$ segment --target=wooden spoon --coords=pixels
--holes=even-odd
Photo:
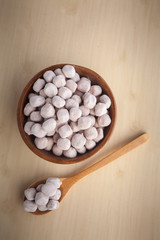
[[[84,170],[74,176],[67,178],[60,178],[62,182],[62,184],[60,188],[62,194],[60,199],[59,201],[61,202],[67,193],[74,184],[82,178],[95,171],[111,162],[116,159],[125,154],[144,143],[149,140],[150,136],[146,133],[143,134],[136,138],[132,141],[122,147],[110,154],[106,157]],[[45,182],[48,179],[44,179],[35,182],[31,184],[28,188],[34,187],[35,188],[40,184]],[[42,212],[44,211],[35,210],[37,211],[32,213],[32,214],[37,215],[42,215],[51,212],[50,210]],[[24,196],[24,200],[26,199]]]

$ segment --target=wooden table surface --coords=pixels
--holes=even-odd
[[[0,240],[29,240],[33,239],[62,240],[160,240],[160,234],[160,1],[153,0],[56,0],[0,0],[0,99],[0,132],[1,136],[0,180],[1,191],[0,196]],[[105,79],[113,91],[117,105],[117,119],[116,126],[108,144],[95,156],[82,163],[67,165],[52,164],[34,155],[23,142],[18,131],[16,119],[16,108],[22,90],[31,77],[44,67],[63,62],[73,63],[93,69]],[[59,209],[47,215],[36,217],[23,211],[23,191],[27,185],[36,180],[50,176],[69,177],[84,169],[142,132],[148,132],[152,138],[149,142],[100,170],[85,178],[75,185],[61,204]]]

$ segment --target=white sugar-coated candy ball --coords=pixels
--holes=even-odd
[[[78,73],[75,73],[75,76],[73,77],[72,78],[73,81],[78,82],[80,79],[80,77]]]
[[[109,115],[107,114],[105,114],[103,115],[99,117],[98,116],[97,122],[100,127],[105,127],[110,125],[111,123],[111,119]]]
[[[91,86],[91,81],[88,79],[84,77],[82,77],[78,83],[78,90],[84,93],[89,91]]]
[[[106,104],[106,107],[107,109],[110,108],[111,104],[111,102],[110,98],[106,95],[102,95],[101,97],[100,95],[99,101],[102,103]]]
[[[54,71],[55,75],[64,75],[64,74],[60,68],[58,68]]]
[[[57,143],[57,141],[60,137],[59,133],[55,133],[53,136],[54,143]]]
[[[72,99],[78,103],[79,105],[82,101],[81,97],[77,95],[73,95],[71,99]]]
[[[102,103],[97,103],[95,107],[95,115],[97,116],[101,116],[105,114],[106,114],[107,110],[106,108],[106,104]]]
[[[41,78],[37,79],[33,85],[33,90],[38,93],[43,87],[44,87],[45,83],[44,79],[39,79]]]
[[[83,96],[83,100],[84,106],[90,109],[94,108],[96,104],[97,99],[96,98],[95,96],[90,93],[85,93]]]
[[[86,143],[86,139],[82,134],[76,133],[78,134],[75,134],[72,138],[71,142],[73,147],[77,149],[81,149],[85,144]]]
[[[52,97],[56,95],[57,95],[58,91],[56,86],[52,83],[47,83],[44,88],[44,91],[47,96],[51,98]]]
[[[47,138],[48,142],[48,144],[46,148],[45,149],[46,151],[50,151],[52,148],[54,143],[53,138],[49,137],[51,138]]]
[[[75,107],[71,108],[69,112],[70,120],[74,122],[75,122],[81,117],[82,113],[80,109]]]
[[[46,81],[47,82],[51,82],[54,77],[55,77],[55,73],[53,71],[50,70],[46,71],[43,75],[43,76]]]
[[[35,198],[35,203],[38,205],[43,206],[41,205],[46,205],[47,204],[49,200],[49,196],[46,195],[42,192],[37,192]],[[44,186],[43,184],[42,188]]]
[[[36,188],[36,191],[39,192],[41,191],[41,186],[42,188],[43,184],[39,184]]]
[[[82,97],[82,96],[84,93],[78,90],[76,90],[74,94],[80,96],[78,97]]]
[[[41,109],[40,113],[43,118],[49,118],[53,117],[55,113],[55,109],[54,108],[50,103],[46,103]]]
[[[64,67],[63,65],[62,71],[67,78],[73,78],[74,77],[76,72],[75,73],[75,68],[73,66],[69,65],[65,65]]]
[[[45,102],[45,98],[41,96],[32,96],[29,101],[32,107],[38,107],[42,106]]]
[[[58,75],[54,77],[52,82],[54,83],[57,88],[59,88],[65,86],[66,82],[64,75]]]
[[[90,150],[94,148],[96,146],[96,142],[92,140],[87,140],[85,145],[86,147],[86,149]]]
[[[95,111],[93,107],[91,110],[90,108],[90,115],[94,115],[93,116],[95,115]]]
[[[24,192],[24,194],[28,201],[29,200],[34,200],[35,198],[36,193],[36,189],[34,188],[28,188],[30,189],[26,189]]]
[[[69,119],[69,113],[67,109],[61,109],[57,111],[57,117],[59,121],[59,122],[64,123],[66,123]]]
[[[71,120],[70,125],[71,127],[73,132],[78,132],[80,130],[78,126],[78,123],[76,122],[72,122]]]
[[[57,129],[52,130],[54,131],[48,132],[46,136],[53,136],[55,134],[55,130]]]
[[[52,98],[47,97],[45,101],[47,103],[53,104],[52,103]]]
[[[32,125],[33,127],[34,122],[30,121],[29,121],[25,123],[24,127],[24,131],[29,135],[31,135],[32,134],[31,129]]]
[[[78,153],[83,154],[86,152],[86,147],[84,145],[82,148],[78,149],[77,150]]]
[[[43,138],[46,134],[47,132],[42,128],[41,124],[38,123],[34,124],[31,128],[31,133],[35,136],[39,138]]]
[[[103,139],[104,135],[103,128],[97,128],[97,130],[98,136],[93,140],[96,142],[98,142]]]
[[[74,101],[76,100],[71,99],[67,99],[66,102],[65,107],[68,109],[72,109],[70,108],[77,107],[78,109],[79,105],[78,102]]]
[[[53,131],[56,127],[56,123],[55,119],[51,118],[49,119],[47,119],[47,120],[43,122],[42,127],[47,133]]]
[[[30,115],[30,117],[31,121],[38,122],[42,121],[43,118],[42,117],[40,114],[40,111],[33,111]]]
[[[23,110],[25,116],[29,116],[31,112],[33,112],[35,109],[35,107],[34,107],[29,103],[28,102],[24,108],[24,112]]]
[[[60,188],[60,187],[62,183],[60,179],[55,177],[51,177],[47,179],[46,183],[49,182],[54,183],[52,184],[56,184],[54,185],[58,188]]]
[[[98,135],[98,133],[95,127],[91,127],[91,128],[85,130],[84,133],[85,137],[89,140],[91,140],[97,137]]]
[[[71,144],[70,140],[66,138],[59,138],[57,142],[58,149],[59,148],[62,150],[68,150],[70,148]]]
[[[82,117],[78,119],[78,126],[80,130],[84,130],[90,128],[92,123],[91,117],[90,119],[89,116],[85,116],[87,117]]]
[[[35,212],[37,210],[37,206],[33,201],[25,200],[24,203],[24,210],[28,212]]]
[[[97,97],[98,96],[102,93],[102,88],[98,85],[95,85],[91,86],[91,87],[89,92],[95,96]]]
[[[42,205],[42,206],[39,205],[37,206],[39,211],[47,211],[48,209],[46,205]]]
[[[66,81],[66,87],[68,87],[72,92],[73,94],[76,90],[77,86],[76,82],[70,79]]]
[[[30,93],[28,96],[28,100],[29,99],[33,96],[38,96],[38,95],[34,93]]]
[[[54,195],[56,192],[57,188],[55,184],[50,182],[45,183],[42,187],[41,190],[42,194],[43,192],[46,196],[50,196],[49,197]]]
[[[47,96],[44,91],[44,89],[41,89],[39,93],[39,95],[45,97],[46,99]]]
[[[65,87],[61,87],[60,89],[59,87],[58,95],[64,99],[67,99],[71,97],[72,96],[72,92],[69,88]]]
[[[82,116],[88,116],[90,112],[89,108],[88,108],[83,105],[82,105],[79,107],[82,113]]]
[[[58,208],[59,208],[59,202],[54,200],[49,200],[48,204],[47,205],[47,209],[50,210],[54,210]]]
[[[61,138],[66,138],[72,135],[73,132],[71,128],[68,124],[64,124],[66,125],[61,126],[58,131]]]
[[[52,100],[52,104],[57,108],[62,108],[65,104],[66,103],[64,99],[59,96],[54,96]]]
[[[45,137],[41,138],[35,138],[34,141],[35,144],[38,149],[45,149],[48,145],[48,139]]]
[[[58,144],[54,144],[54,145],[52,149],[53,154],[55,154],[57,156],[61,156],[63,152],[62,149],[61,149],[56,145]]]
[[[51,196],[50,199],[53,200],[58,201],[60,199],[61,195],[61,192],[58,188],[55,194],[56,195]]]
[[[73,158],[77,156],[77,150],[76,152],[75,148],[71,147],[67,150],[65,151],[63,151],[63,155],[66,157],[71,158]]]
[[[91,126],[94,126],[96,121],[95,117],[90,115],[87,117],[90,118],[91,122]]]

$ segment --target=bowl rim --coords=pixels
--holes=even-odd
[[[41,158],[50,162],[60,164],[71,164],[80,162],[86,160],[97,153],[98,151],[102,149],[109,139],[114,129],[117,115],[117,110],[116,106],[115,99],[111,90],[107,83],[99,74],[92,70],[88,68],[74,64],[66,63],[62,63],[64,64],[57,64],[47,67],[43,69],[33,76],[29,82],[26,85],[22,92],[18,103],[17,112],[17,122],[19,131],[22,138],[25,143],[30,149],[31,151]],[[41,150],[37,148],[31,140],[29,135],[24,131],[23,120],[24,115],[23,113],[24,103],[26,99],[26,95],[25,93],[29,91],[31,88],[33,84],[39,77],[43,75],[44,72],[49,70],[53,70],[53,71],[58,68],[62,68],[65,65],[71,65],[77,68],[83,69],[83,70],[88,72],[95,77],[96,77],[97,81],[99,78],[100,80],[104,84],[107,89],[107,93],[111,99],[112,104],[113,114],[111,125],[109,125],[109,129],[107,135],[100,141],[96,147],[77,157],[73,158],[68,158],[63,156],[59,156],[53,155],[52,157],[48,155],[47,156],[47,151]]]

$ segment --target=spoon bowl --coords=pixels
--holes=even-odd
[[[67,178],[60,178],[62,184],[60,188],[61,192],[61,197],[59,201],[60,203],[71,188],[74,184],[82,178],[86,176],[104,166],[130,151],[148,141],[150,137],[149,136],[147,133],[144,133],[130,142],[112,153],[98,162],[89,167],[81,172],[71,177]],[[28,186],[28,188],[34,187],[35,189],[39,184],[43,184],[48,179],[43,179],[38,181],[37,181]],[[42,211],[37,210],[31,214],[38,215],[42,215],[50,212],[53,210]],[[26,199],[24,196],[24,200]]]
[[[72,182],[72,186],[73,184],[72,180],[71,182],[70,181],[70,178],[60,178],[60,179],[62,183],[62,185],[60,187],[61,194],[61,198],[59,200],[60,203],[64,197],[69,190],[70,188],[67,187],[68,184],[70,182],[70,185]],[[40,184],[45,184],[45,183],[47,179],[48,178],[40,180],[39,180],[33,183],[27,187],[27,189],[31,188],[35,188]],[[38,209],[34,212],[30,212],[31,214],[36,215],[41,215],[46,214],[52,211],[53,210],[41,211]],[[25,202],[26,198],[24,195],[24,200]]]
[[[38,181],[37,181],[28,186],[27,189],[31,188],[35,188],[40,184],[44,184],[47,179],[43,179]],[[36,215],[42,215],[50,212],[50,210],[44,211],[44,212],[39,210],[37,207],[37,210],[34,212],[30,212],[31,214]],[[24,200],[25,202],[26,198],[24,195]]]

